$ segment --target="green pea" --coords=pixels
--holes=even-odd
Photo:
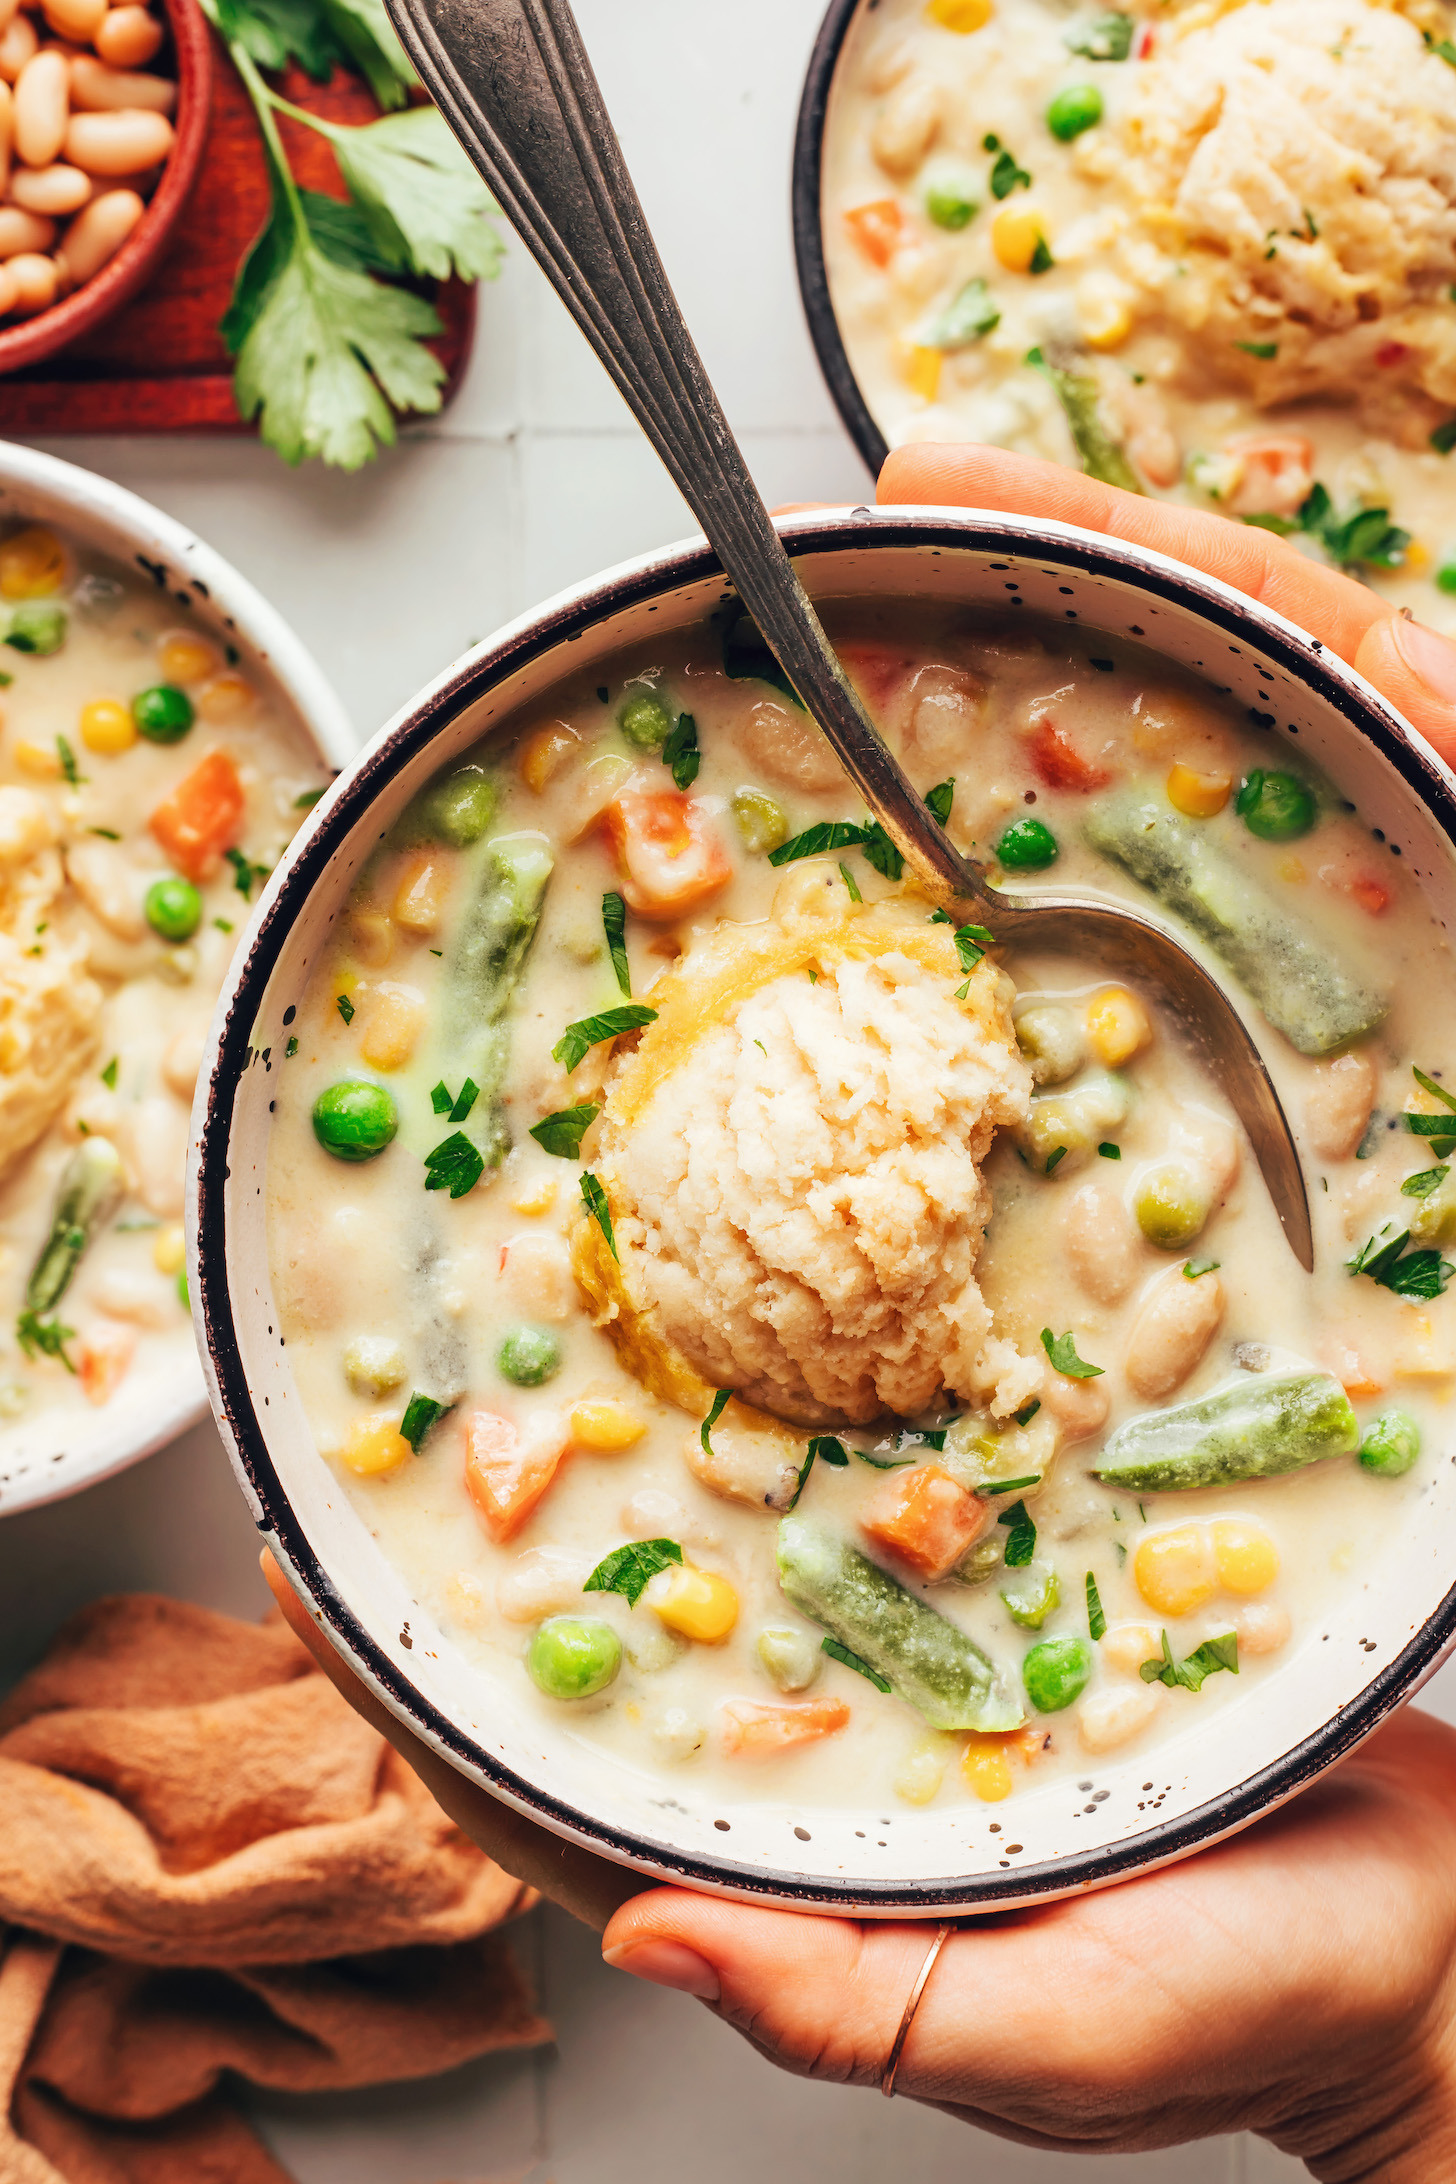
[[[1054,835],[1040,820],[1025,818],[1015,822],[1007,828],[996,845],[996,857],[1005,868],[1013,870],[1034,870],[1049,866],[1059,856],[1059,846]]]
[[[171,684],[159,684],[137,693],[131,704],[132,715],[140,735],[156,744],[169,745],[180,741],[194,725],[195,714],[192,702],[185,691]]]
[[[731,809],[745,847],[751,854],[765,854],[779,847],[788,837],[788,818],[781,805],[766,792],[744,785],[735,791],[731,799]]]
[[[1022,1664],[1023,1683],[1032,1706],[1043,1714],[1063,1711],[1081,1695],[1092,1674],[1093,1657],[1088,1643],[1077,1636],[1042,1641],[1029,1651]]]
[[[22,603],[13,609],[5,641],[11,648],[23,653],[46,656],[56,653],[64,644],[67,632],[67,615],[60,606],[48,602],[32,601]]]
[[[1241,786],[1235,808],[1251,833],[1262,840],[1283,841],[1295,839],[1310,831],[1316,820],[1316,800],[1306,784],[1290,773],[1257,769],[1247,776]]]
[[[498,1368],[504,1377],[519,1386],[536,1387],[551,1379],[561,1367],[561,1351],[557,1339],[547,1331],[531,1327],[520,1327],[506,1336],[497,1354]]]
[[[1134,1198],[1134,1212],[1145,1237],[1158,1249],[1172,1251],[1184,1248],[1198,1236],[1208,1219],[1211,1205],[1192,1168],[1184,1161],[1167,1161],[1149,1170],[1140,1180]]]
[[[659,696],[648,690],[639,689],[625,697],[618,713],[618,726],[626,741],[642,750],[660,749],[674,725],[672,716]]]
[[[190,1299],[187,1273],[185,1267],[178,1271],[176,1278],[176,1289],[179,1302],[184,1310],[190,1311]]]
[[[483,768],[472,763],[430,786],[420,800],[420,816],[429,831],[453,847],[466,848],[481,838],[493,820],[499,802],[495,781]]]
[[[1101,120],[1103,112],[1103,100],[1100,91],[1090,84],[1065,87],[1055,95],[1049,105],[1046,117],[1049,130],[1058,141],[1069,142]]]
[[[999,1537],[979,1542],[964,1555],[951,1573],[953,1582],[966,1586],[976,1586],[984,1583],[1003,1566],[1004,1538]]]
[[[1032,1562],[1016,1572],[1010,1582],[1002,1588],[1000,1596],[1014,1622],[1024,1628],[1039,1629],[1060,1603],[1059,1575],[1048,1563]]]
[[[1398,1477],[1409,1471],[1419,1457],[1421,1442],[1420,1432],[1416,1421],[1404,1412],[1393,1410],[1380,1415],[1366,1430],[1359,1451],[1359,1463],[1368,1470],[1382,1477]]]
[[[144,914],[149,925],[161,938],[174,942],[186,942],[197,930],[203,914],[202,898],[197,888],[187,880],[175,875],[154,881],[147,890],[144,899]]]
[[[980,209],[978,199],[973,196],[964,181],[947,177],[936,180],[926,191],[925,208],[928,216],[934,225],[951,232],[958,232],[967,226]]]
[[[387,1090],[369,1080],[343,1080],[326,1089],[316,1100],[311,1116],[317,1142],[334,1157],[349,1162],[364,1162],[382,1153],[394,1138],[399,1124],[395,1103]]]
[[[558,1615],[542,1623],[533,1634],[525,1660],[531,1679],[543,1694],[557,1700],[573,1700],[591,1696],[609,1686],[619,1673],[622,1655],[621,1639],[609,1624],[598,1620]]]
[[[1450,562],[1443,565],[1436,574],[1434,581],[1438,589],[1447,595],[1456,594],[1456,562]]]

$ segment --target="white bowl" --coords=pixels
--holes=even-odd
[[[347,765],[358,745],[347,717],[316,664],[275,610],[231,566],[183,526],[142,499],[92,472],[18,445],[0,442],[0,523],[40,521],[167,589],[197,625],[238,648],[248,669],[296,715],[330,770]],[[207,1398],[198,1358],[178,1345],[177,1362],[130,1375],[111,1402],[93,1414],[38,1414],[0,1432],[0,1516],[67,1496],[136,1462],[197,1421],[206,1411]]]
[[[1196,1720],[1151,1748],[1088,1763],[1081,1777],[1021,1789],[1013,1806],[801,1812],[781,1801],[724,1809],[681,1768],[668,1780],[614,1759],[470,1666],[415,1598],[316,1451],[272,1305],[265,1222],[272,1061],[362,860],[425,780],[568,671],[577,675],[632,641],[702,620],[725,595],[722,574],[705,544],[694,541],[622,567],[522,619],[457,663],[377,737],[322,802],[267,886],[256,925],[220,1003],[199,1097],[207,1101],[189,1193],[193,1294],[207,1342],[213,1405],[259,1527],[296,1588],[379,1699],[462,1772],[560,1835],[655,1877],[806,1909],[898,1917],[1012,1904],[1100,1885],[1181,1856],[1239,1828],[1301,1788],[1364,1737],[1438,1666],[1456,1631],[1456,1468],[1432,1460],[1424,1497],[1382,1572],[1349,1585],[1341,1618],[1304,1633],[1272,1676],[1255,1681],[1200,1731]],[[1422,878],[1438,917],[1456,924],[1456,778],[1371,689],[1300,630],[1214,580],[1119,540],[995,513],[861,509],[785,519],[780,526],[812,596],[900,596],[1075,616],[1078,628],[1134,635],[1297,732]]]

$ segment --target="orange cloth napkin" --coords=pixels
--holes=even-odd
[[[217,2089],[223,2072],[285,2090],[338,2089],[431,2074],[483,2053],[550,2037],[497,1928],[535,1899],[467,1840],[383,1739],[351,1712],[276,1616],[257,1627],[160,1597],[106,1599],[77,1615],[0,1710],[0,2184],[286,2184],[285,2173]]]

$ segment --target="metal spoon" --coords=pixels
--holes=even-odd
[[[1313,1245],[1304,1180],[1281,1104],[1249,1032],[1216,982],[1169,933],[1136,910],[1045,895],[1019,898],[991,889],[976,863],[958,853],[875,730],[841,667],[766,512],[672,292],[567,0],[385,0],[390,16],[426,85],[461,143],[596,350],[697,517],[743,602],[869,807],[932,897],[958,917],[989,925],[1001,942],[1088,954],[1096,962],[1149,981],[1173,1007],[1227,1090],[1249,1137],[1290,1246],[1307,1270],[1313,1267]]]

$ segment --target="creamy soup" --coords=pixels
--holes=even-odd
[[[304,733],[238,654],[203,631],[161,582],[112,565],[35,525],[0,539],[0,1320],[0,1462],[57,1449],[79,1415],[135,1397],[151,1374],[175,1374],[194,1350],[183,1275],[182,1197],[190,1106],[213,1002],[259,886],[323,786],[324,775]]]
[[[1393,1554],[1440,1453],[1456,1353],[1442,1242],[1456,1233],[1451,955],[1414,874],[1265,714],[1248,714],[1124,640],[868,608],[829,620],[847,667],[945,826],[1004,880],[1149,900],[1197,931],[1266,1013],[1261,1038],[1298,1133],[1312,1199],[1318,1271],[1301,1272],[1227,1099],[1158,1001],[1087,960],[1013,953],[934,912],[860,813],[820,735],[774,682],[750,624],[705,628],[559,691],[418,796],[365,866],[291,1021],[269,1153],[270,1254],[282,1335],[322,1456],[417,1598],[477,1669],[636,1769],[705,1770],[715,1798],[861,1804],[987,1798],[1239,1703]]]
[[[1456,427],[1456,67],[1451,11],[1436,0],[1255,0],[1119,10],[1032,0],[882,0],[858,14],[839,64],[825,138],[823,233],[833,303],[854,373],[888,442],[974,439],[1047,457],[1131,488],[1267,525],[1354,572],[1438,626],[1456,630],[1456,509],[1449,474]]]

